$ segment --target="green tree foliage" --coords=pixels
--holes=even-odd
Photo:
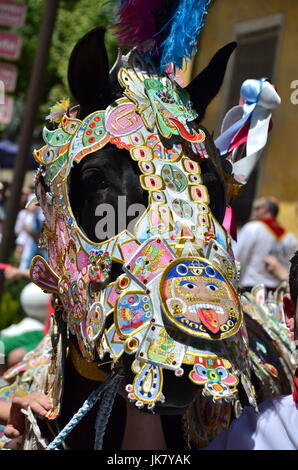
[[[0,303],[0,331],[8,327],[13,323],[17,323],[23,319],[25,315],[25,313],[20,303],[20,295],[22,290],[29,281],[26,279],[20,279],[11,281],[6,280],[4,286],[4,291],[1,298]]]
[[[39,111],[38,122],[36,128],[35,136],[37,140],[44,123],[44,119],[48,112],[50,106],[60,99],[69,96],[67,80],[67,72],[68,60],[73,47],[82,36],[95,27],[101,26],[107,29],[105,41],[110,63],[112,65],[117,57],[117,42],[111,31],[111,6],[107,0],[60,0],[59,7],[52,40],[41,105]],[[27,5],[27,14],[26,23],[23,28],[19,31],[23,38],[22,55],[17,63],[18,71],[18,79],[15,97],[17,104],[17,113],[9,133],[17,134],[22,117],[22,108],[28,88],[31,73],[38,44],[39,31],[43,15],[45,0],[24,0]]]
[[[92,29],[99,26],[107,28],[105,39],[110,64],[114,64],[117,54],[117,43],[111,32],[109,20],[111,7],[107,0],[60,0],[58,12],[53,35],[48,64],[44,79],[43,93],[35,131],[33,146],[39,146],[40,134],[50,107],[61,98],[68,97],[70,93],[68,89],[67,78],[67,70],[69,57],[73,47],[82,36]],[[1,138],[9,138],[17,141],[22,120],[27,118],[23,114],[24,106],[33,65],[38,45],[39,34],[43,16],[45,0],[20,0],[27,4],[27,11],[26,24],[17,33],[22,34],[23,42],[21,57],[16,64],[18,71],[17,89],[14,94],[15,102],[15,110],[12,123],[8,127],[0,126]],[[19,301],[21,290],[29,280],[21,280],[17,281],[5,281],[4,292],[0,302],[0,330],[21,320],[24,314]]]
[[[90,30],[98,26],[107,26],[108,20],[102,4],[108,2],[95,0],[62,0],[58,15],[57,22],[53,38],[50,56],[50,65],[53,76],[56,75],[55,80],[51,85],[48,96],[48,103],[52,104],[64,96],[68,96],[67,74],[68,60],[75,43],[86,33]],[[110,62],[112,64],[116,56],[117,50],[116,42],[113,38],[110,31],[107,31],[105,40]]]

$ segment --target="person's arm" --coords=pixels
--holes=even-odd
[[[273,256],[268,256],[263,259],[264,263],[268,272],[276,277],[279,281],[283,281],[288,279],[289,273],[289,272],[278,260],[278,259]]]
[[[38,241],[40,236],[40,233],[37,233],[32,230],[30,226],[25,224],[23,227],[23,230],[36,241]]]
[[[3,401],[0,401],[0,425],[6,425],[8,421],[10,413],[11,405],[11,403]]]
[[[5,278],[9,280],[13,280],[17,279],[21,277],[28,277],[29,279],[30,273],[29,269],[20,269],[16,267],[12,266],[9,266],[9,267],[5,269],[4,274]]]

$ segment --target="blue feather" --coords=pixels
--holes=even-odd
[[[170,23],[170,31],[166,38],[162,43],[160,47],[161,53],[160,67],[163,72],[166,68],[172,62],[176,68],[182,68],[182,63],[184,59],[191,59],[193,55],[197,52],[197,45],[198,37],[204,25],[206,15],[208,6],[211,0],[181,0],[177,2],[176,9]]]

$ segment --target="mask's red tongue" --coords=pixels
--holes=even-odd
[[[220,325],[217,313],[214,309],[210,309],[200,308],[202,309],[198,309],[199,318],[206,328],[213,333],[217,333],[220,329]]]

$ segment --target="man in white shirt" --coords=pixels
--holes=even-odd
[[[268,270],[264,258],[270,256],[274,256],[288,271],[289,267],[289,260],[293,255],[297,247],[297,242],[293,234],[286,231],[277,221],[277,217],[279,209],[277,201],[273,198],[261,198],[255,201],[252,208],[251,220],[243,226],[239,233],[237,242],[234,248],[235,259],[240,262],[240,284],[245,290],[249,290],[253,287],[259,284],[264,284],[267,289],[274,289],[279,285],[280,281],[273,273]]]
[[[297,368],[294,379],[294,388],[293,395],[287,396],[279,396],[265,400],[259,407],[260,413],[256,413],[251,407],[245,407],[241,417],[233,421],[230,428],[217,436],[204,450],[298,450],[298,370]],[[285,294],[284,299],[284,305],[285,317],[287,326],[293,334],[297,345],[298,335],[298,304],[297,300],[298,292],[298,250],[291,260],[291,265],[289,277],[290,294]]]
[[[19,214],[15,229],[18,234],[16,241],[16,246],[22,248],[17,250],[20,254],[20,260],[19,269],[24,270],[29,269],[33,257],[38,254],[44,254],[38,247],[38,241],[44,220],[43,214],[40,208],[33,203],[26,208],[22,210]],[[34,196],[34,194],[28,195],[28,202],[30,202]]]

